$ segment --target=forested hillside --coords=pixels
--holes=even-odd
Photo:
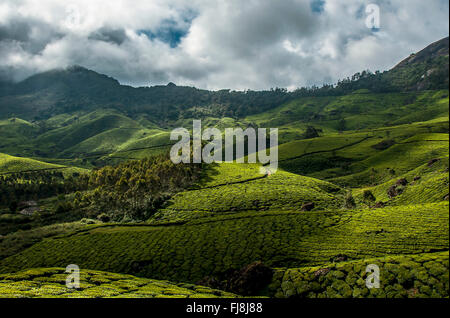
[[[264,91],[210,91],[174,85],[135,88],[122,85],[112,78],[78,66],[37,74],[19,83],[0,83],[0,297],[225,297],[254,296],[277,297],[449,297],[449,138],[449,41],[447,37],[410,56],[387,72],[364,71],[335,84],[288,91],[280,88]],[[203,128],[279,128],[278,170],[275,174],[262,173],[261,165],[252,163],[174,164],[169,157],[171,130],[179,126],[192,130],[192,120],[201,119]],[[72,292],[65,290],[61,277],[63,269],[70,264],[79,264],[83,273],[82,288]],[[365,288],[367,264],[379,264],[382,288],[378,290]]]

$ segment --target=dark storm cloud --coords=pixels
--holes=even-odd
[[[63,34],[56,32],[53,26],[35,19],[26,19],[21,17],[16,19],[15,19],[6,24],[0,24],[0,43],[10,43],[10,45],[19,44],[24,51],[34,54],[36,54],[43,50],[47,44],[54,40],[61,38]]]
[[[127,1],[78,0],[69,5],[59,1],[3,0],[0,4],[0,74],[18,81],[36,72],[78,64],[112,76],[125,84],[140,85],[164,84],[170,81],[180,84],[197,86],[202,88],[265,89],[272,87],[294,87],[334,82],[364,69],[384,70],[393,66],[401,59],[435,41],[448,35],[448,1],[442,0],[345,0],[246,0],[190,0],[136,0],[131,7]],[[366,28],[366,6],[372,2],[378,3],[381,11],[381,29],[373,30]]]
[[[5,25],[0,25],[0,42],[1,42],[9,40],[13,40],[23,42],[29,40],[29,34],[31,30],[31,29],[28,23],[21,21],[11,21],[9,24]]]
[[[88,39],[102,41],[114,43],[118,45],[121,45],[127,38],[127,36],[124,29],[111,29],[107,27],[102,27],[89,35]]]

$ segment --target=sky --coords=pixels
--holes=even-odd
[[[404,58],[433,42],[449,35],[449,0],[443,0],[188,0],[107,0],[82,0],[72,1],[50,0],[1,0],[0,5],[0,79],[18,81],[40,72],[76,64],[113,77],[126,85],[145,86],[173,83],[207,89],[259,90],[280,87],[291,89],[299,87],[334,83],[357,72],[368,69],[372,71],[390,69]],[[373,5],[379,9],[378,17]]]

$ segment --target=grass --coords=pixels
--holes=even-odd
[[[388,207],[383,209],[330,212],[253,212],[237,213],[193,220],[180,225],[149,226],[144,224],[133,226],[104,226],[70,235],[46,239],[21,252],[0,261],[0,272],[10,272],[39,267],[63,267],[73,263],[85,268],[131,274],[139,276],[195,283],[207,275],[225,272],[231,268],[238,269],[259,259],[271,267],[291,267],[312,266],[326,263],[338,254],[345,254],[351,259],[363,259],[391,255],[424,253],[437,250],[447,250],[449,245],[449,227],[448,202],[396,207]]]
[[[357,93],[336,97],[306,97],[295,100],[263,113],[246,117],[247,121],[254,122],[263,127],[279,127],[295,123],[299,126],[304,125],[313,125],[326,131],[337,131],[341,119],[345,118],[345,130],[371,129],[386,126],[394,126],[400,124],[406,124],[418,121],[425,121],[440,117],[448,117],[448,89],[439,91],[433,91],[402,93],[374,94],[369,92]]]
[[[143,127],[129,118],[114,111],[100,110],[82,116],[71,124],[60,128],[53,129],[43,134],[37,138],[36,143],[39,144],[54,147],[60,151],[70,149],[84,141],[95,136],[113,129],[121,128],[124,129],[139,129]],[[94,151],[94,149],[80,146],[76,149],[72,149],[71,151],[90,152]],[[106,139],[108,139],[109,135],[106,135]]]
[[[315,210],[338,209],[343,205],[342,192],[340,188],[326,182],[285,172],[280,170],[270,176],[259,174],[259,165],[243,164],[221,164],[216,166],[200,189],[187,191],[178,194],[154,217],[159,221],[163,220],[170,222],[189,219],[189,218],[202,216],[206,213],[217,213],[247,211],[252,210],[256,211],[275,210],[301,210],[303,204],[311,202],[315,203]]]
[[[16,157],[0,153],[0,175],[5,174],[24,172],[34,171],[39,170],[62,171],[66,175],[70,176],[74,173],[85,173],[87,170],[83,168],[73,167],[45,162],[32,159],[28,158],[24,158]]]
[[[69,274],[62,268],[36,268],[17,273],[0,275],[0,298],[37,298],[234,298],[236,295],[218,290],[190,284],[177,284],[168,282],[136,277],[128,275],[110,273],[92,270],[80,269],[80,287],[75,289],[70,289],[66,287],[66,279]]]
[[[38,219],[12,214],[0,215],[0,225],[24,230],[0,236],[0,273],[14,273],[0,275],[0,296],[16,297],[229,297],[233,295],[193,285],[206,276],[219,275],[260,260],[276,270],[273,282],[265,292],[270,297],[448,297],[449,204],[445,198],[448,193],[448,90],[402,93],[376,94],[362,90],[345,96],[300,98],[269,111],[244,118],[215,118],[213,110],[193,108],[186,113],[201,114],[203,127],[219,128],[256,126],[279,128],[279,171],[269,176],[261,174],[259,164],[220,163],[208,166],[200,182],[187,191],[177,194],[146,223],[86,225],[80,222],[56,224],[43,227]],[[157,124],[147,115],[127,115],[116,110],[100,109],[89,113],[76,112],[58,115],[38,122],[28,122],[19,118],[0,120],[1,149],[0,160],[0,173],[40,169],[61,169],[66,172],[85,171],[71,166],[90,168],[101,163],[114,163],[133,158],[141,158],[169,150],[169,123]],[[74,263],[82,267],[82,289],[74,291],[65,289],[63,268]],[[381,271],[381,290],[369,290],[364,286],[366,264],[379,264]],[[55,222],[71,222],[78,216],[74,211],[63,215],[41,216]],[[392,198],[386,193],[401,178],[408,180],[400,195]],[[368,190],[386,207],[370,208],[375,202],[364,202],[363,193]],[[347,190],[352,192],[357,206],[350,211],[343,207]],[[312,139],[303,139],[308,125],[321,129],[320,136]],[[174,126],[192,128],[192,118],[181,116]],[[41,202],[44,209],[58,204],[54,197]],[[302,211],[302,205],[311,202],[316,205],[312,211]],[[339,263],[331,261],[342,254],[349,260]]]
[[[344,177],[359,173],[378,164],[378,160],[397,158],[398,154],[390,153],[391,149],[375,149],[376,145],[383,141],[389,140],[394,142],[401,153],[408,145],[399,146],[403,143],[418,142],[418,140],[408,140],[414,136],[422,136],[424,146],[431,148],[440,148],[445,150],[445,142],[438,140],[448,140],[448,119],[440,121],[426,122],[382,128],[358,132],[345,132],[340,134],[334,133],[312,139],[292,141],[279,146],[279,166],[287,171],[321,179],[328,179],[332,181],[336,178]],[[414,169],[420,164],[412,163]],[[371,179],[365,175],[359,179],[366,177],[366,181]],[[408,148],[416,148],[411,143]],[[359,186],[356,181],[352,186]],[[434,139],[435,144],[429,141]],[[439,153],[439,149],[434,152]]]
[[[27,158],[16,157],[4,154],[0,154],[0,173],[12,173],[32,170],[51,169],[59,169],[64,168],[64,166],[47,163]]]
[[[393,256],[340,263],[332,263],[321,266],[286,269],[281,269],[277,271],[269,288],[272,295],[279,298],[296,298],[300,297],[313,298],[449,298],[449,251],[445,252]],[[368,277],[366,269],[369,264],[377,265],[380,270],[380,288],[368,289],[365,284]]]
[[[0,260],[19,252],[46,238],[71,233],[75,233],[79,230],[85,230],[90,227],[95,227],[95,225],[86,225],[80,222],[74,222],[70,223],[61,223],[45,226],[33,228],[33,229],[17,231],[6,235],[0,235]]]
[[[373,187],[358,189],[353,190],[356,199],[361,202],[363,201],[363,191],[368,190],[372,192],[378,201],[384,202],[389,205],[397,206],[401,205],[427,203],[438,202],[442,201],[449,192],[449,179],[448,168],[449,164],[448,157],[441,159],[431,165],[427,163],[403,175],[401,175],[386,182]],[[402,188],[403,192],[394,198],[390,198],[387,193],[389,188],[396,185],[399,179],[406,179],[408,184]]]
[[[346,176],[329,179],[330,181],[343,186],[349,186],[354,187],[380,183],[390,180],[394,176],[398,176],[409,172],[433,159],[445,157],[448,157],[448,134],[420,134],[398,143],[386,150],[380,152],[364,160],[354,163],[347,168],[353,173]]]

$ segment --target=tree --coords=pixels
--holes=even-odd
[[[307,126],[306,133],[305,131],[304,136],[306,139],[310,139],[314,138],[319,137],[319,133],[318,133],[317,129],[312,126]]]
[[[375,196],[373,194],[370,190],[365,190],[363,193],[363,200],[366,202],[375,202],[376,200]]]
[[[346,122],[344,118],[340,120],[338,124],[338,128],[337,126],[339,132],[345,131],[347,129],[346,126]]]
[[[347,209],[351,209],[356,207],[356,204],[351,192],[348,192],[345,198],[345,206]]]

